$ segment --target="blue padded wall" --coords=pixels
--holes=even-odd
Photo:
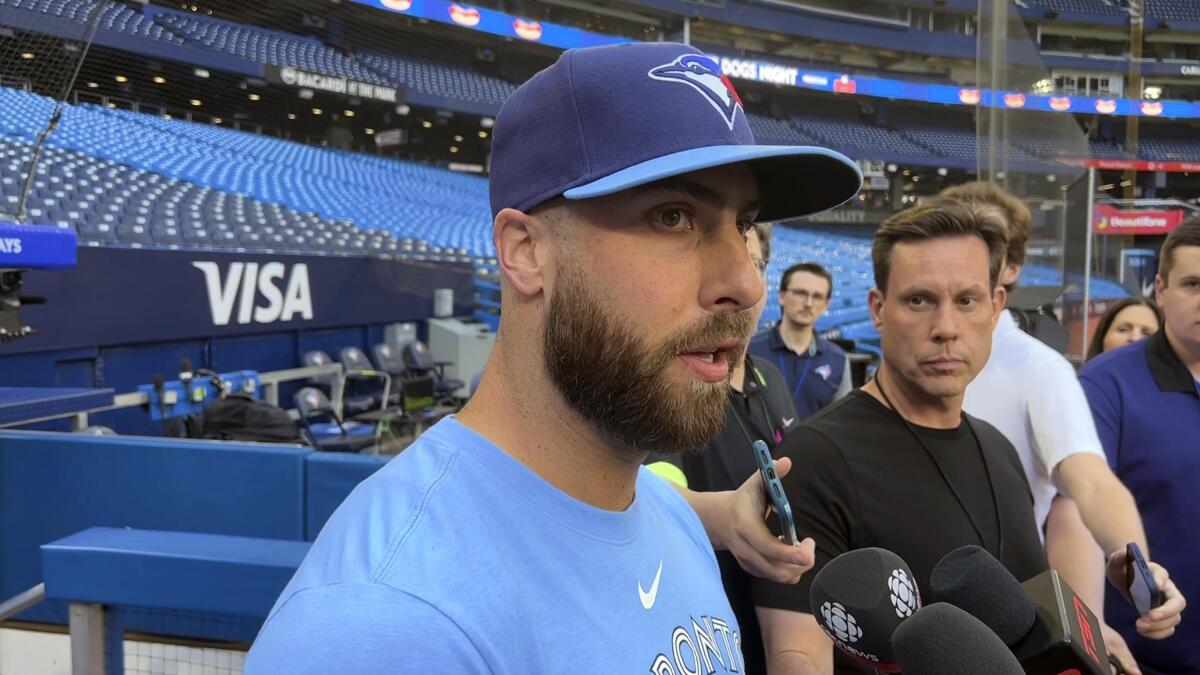
[[[92,526],[126,527],[197,532],[302,541],[305,535],[304,492],[304,457],[311,451],[300,447],[127,437],[97,437],[54,433],[0,432],[0,542],[0,598],[7,598],[42,581],[38,547]],[[44,604],[21,616],[26,619],[59,622],[66,620],[62,605]]]

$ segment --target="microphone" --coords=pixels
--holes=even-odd
[[[904,675],[953,675],[963,673],[974,675],[1014,675],[1022,672],[1022,666],[1001,639],[981,621],[958,607],[945,603],[933,603],[916,611],[914,615],[897,627],[892,639],[892,647]]]
[[[1098,620],[1054,570],[1048,570],[1020,584],[1001,562],[979,546],[964,546],[949,553],[934,567],[930,579],[930,596],[934,601],[948,603],[966,611],[984,623],[1011,649],[1026,673],[1033,675],[1055,674],[1074,671],[1080,675],[1111,675]]]
[[[180,363],[181,373],[180,371],[179,379],[186,384],[191,380],[194,375],[192,364],[189,357],[182,357]]]
[[[862,548],[842,554],[827,563],[814,578],[810,593],[810,608],[821,629],[844,653],[872,668],[889,672],[900,672],[892,652],[892,635],[896,628],[919,608],[921,603],[914,576],[907,564],[893,552],[880,548]]]

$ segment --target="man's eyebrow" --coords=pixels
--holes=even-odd
[[[640,192],[662,192],[683,193],[698,201],[717,209],[723,209],[726,205],[726,198],[717,191],[707,186],[685,178],[674,177],[661,180],[634,188]],[[761,206],[759,200],[754,200],[740,208],[741,213],[761,210]]]

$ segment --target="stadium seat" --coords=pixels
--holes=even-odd
[[[434,394],[439,399],[451,396],[456,391],[464,386],[464,381],[454,378],[446,378],[444,372],[446,365],[453,365],[449,362],[436,362],[422,341],[414,341],[404,346],[403,353],[403,358],[407,371],[417,375],[434,375]]]
[[[294,400],[306,442],[318,451],[339,452],[359,452],[375,444],[375,428],[371,425],[343,421],[324,392],[313,387],[305,387],[296,392]],[[317,421],[322,419],[327,420],[324,424]]]

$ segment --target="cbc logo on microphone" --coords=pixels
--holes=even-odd
[[[903,569],[896,569],[891,574],[887,582],[890,592],[891,603],[898,616],[903,619],[909,617],[917,609],[918,601],[915,586]]]
[[[853,615],[846,611],[842,604],[835,602],[825,602],[822,606],[821,611],[826,627],[833,635],[837,641],[844,643],[855,643],[863,636],[863,630],[858,624]]]

